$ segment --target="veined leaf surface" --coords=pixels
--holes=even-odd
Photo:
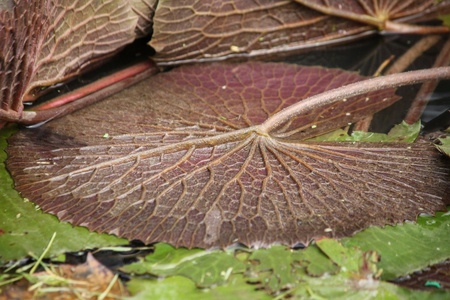
[[[342,43],[352,39],[374,33],[379,29],[390,29],[400,31],[399,24],[391,21],[404,17],[418,17],[428,12],[449,9],[450,1],[418,0],[397,1],[377,0],[326,1],[314,0],[262,0],[258,1],[242,0],[238,1],[202,0],[177,1],[173,0],[159,0],[154,17],[154,32],[150,44],[157,52],[154,59],[161,64],[177,64],[187,62],[240,57],[259,56],[326,45],[332,43]]]
[[[133,41],[135,37],[134,31],[138,18],[132,11],[128,1],[118,0],[103,0],[99,1],[85,0],[70,1],[66,0],[40,0],[36,1],[22,0],[14,0],[8,8],[0,10],[0,87],[0,121],[17,121],[20,117],[23,109],[22,98],[35,87],[52,85],[80,73],[87,66],[114,53],[123,46]]]
[[[380,29],[389,29],[387,23],[392,20],[426,12],[432,10],[441,9],[449,5],[449,0],[442,1],[426,0],[419,1],[415,0],[355,0],[339,1],[317,0],[294,0],[297,2],[323,13],[350,19],[360,22],[377,26]]]
[[[302,67],[284,64],[249,63],[240,65],[226,64],[182,67],[156,76],[101,103],[36,129],[21,131],[10,139],[7,164],[19,191],[46,211],[57,215],[61,220],[84,226],[96,231],[114,233],[120,236],[149,242],[164,241],[176,246],[197,247],[226,247],[234,243],[242,243],[248,246],[268,246],[275,243],[291,245],[308,242],[313,238],[322,236],[343,237],[372,225],[395,224],[406,219],[414,220],[420,212],[430,213],[445,209],[443,201],[449,182],[449,165],[432,146],[427,144],[308,142],[302,140],[345,125],[385,107],[397,99],[392,90],[385,90],[341,100],[279,123],[269,130],[260,123],[272,120],[283,109],[307,97],[363,78],[353,73],[314,67]]]

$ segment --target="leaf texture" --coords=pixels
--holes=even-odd
[[[449,157],[450,157],[450,137],[446,136],[448,137],[441,138],[439,139],[441,143],[441,145],[435,145],[438,150]]]
[[[378,252],[382,258],[378,265],[383,271],[380,279],[387,280],[391,280],[401,276],[406,276],[414,272],[443,261],[450,259],[450,236],[447,234],[450,227],[450,212],[443,213],[439,212],[433,217],[428,215],[419,217],[416,224],[409,223],[398,225],[394,227],[388,226],[384,228],[379,228],[375,227],[363,231],[350,238],[341,239],[342,244],[346,247],[351,247],[356,246],[365,251],[373,250]]]
[[[57,218],[51,215],[42,213],[38,205],[34,205],[26,199],[22,199],[16,191],[12,189],[14,184],[12,179],[4,165],[6,154],[4,150],[7,144],[5,139],[17,130],[10,128],[4,128],[0,130],[0,264],[4,264],[9,261],[14,260],[19,260],[29,255],[30,251],[39,256],[47,246],[54,233],[56,233],[56,238],[53,242],[51,248],[46,253],[46,258],[58,255],[62,253],[102,247],[123,245],[128,243],[126,239],[119,239],[115,236],[103,234],[99,235],[89,231],[85,228],[79,227],[74,227],[67,223],[60,223]]]
[[[314,94],[362,79],[354,73],[313,67],[309,68],[282,64],[249,63],[238,65],[216,65],[183,67],[155,76],[101,104],[52,122],[38,129],[21,131],[10,139],[7,164],[19,191],[46,211],[57,215],[61,220],[84,226],[96,231],[113,233],[123,237],[151,242],[162,241],[178,246],[195,247],[226,247],[235,243],[264,248],[275,243],[294,245],[322,236],[343,237],[372,225],[395,224],[406,219],[414,220],[420,212],[432,213],[446,209],[442,201],[449,183],[449,165],[432,146],[427,144],[304,142],[303,139],[331,130],[381,109],[397,99],[392,90],[380,91],[339,102],[285,122],[284,126],[271,132],[262,132],[258,125],[283,108]]]
[[[0,47],[0,98],[2,102],[0,110],[0,119],[14,121],[20,117],[23,108],[22,97],[35,87],[50,85],[59,82],[77,74],[88,65],[92,64],[101,59],[112,54],[125,45],[133,41],[135,37],[134,30],[136,26],[137,18],[133,13],[128,2],[121,0],[104,0],[100,1],[82,0],[71,1],[65,0],[55,0],[21,1],[15,0],[12,9],[0,11],[0,39],[2,43]]]
[[[427,0],[423,1],[411,0],[358,0],[340,1],[318,0],[294,0],[308,7],[322,12],[328,14],[348,18],[375,25],[380,24],[381,26],[384,21],[407,17],[413,15],[418,14],[450,4],[447,0],[441,1]],[[380,29],[384,29],[382,26]]]
[[[139,17],[137,25],[135,31],[137,37],[144,37],[149,35],[152,33],[153,19],[154,13],[156,8],[157,0],[130,0],[130,2],[133,12]]]
[[[450,2],[447,0],[437,4],[432,0],[423,1],[419,0],[400,1],[366,0],[339,1],[303,0],[294,1],[286,0],[237,1],[231,0],[226,1],[210,0],[205,1],[191,0],[182,2],[174,0],[160,0],[157,6],[154,18],[154,32],[150,44],[157,52],[154,59],[161,64],[175,64],[186,62],[223,59],[235,57],[259,56],[295,50],[299,50],[334,43],[341,43],[355,38],[374,33],[374,29],[384,29],[385,20],[422,15],[426,12],[450,7]]]
[[[154,18],[154,32],[150,44],[157,52],[153,59],[158,62],[167,62],[182,60],[192,61],[202,58],[206,59],[247,55],[254,56],[285,51],[289,49],[308,47],[340,37],[344,34],[349,35],[357,34],[370,28],[359,23],[341,18],[331,17],[288,0],[236,1],[217,1],[213,0],[203,1],[192,0],[182,2],[171,0],[161,0],[158,4]]]

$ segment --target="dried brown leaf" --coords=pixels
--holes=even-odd
[[[88,253],[87,258],[85,263],[77,265],[61,264],[45,271],[33,274],[29,279],[39,283],[33,287],[31,282],[23,279],[9,286],[4,290],[0,296],[0,300],[13,299],[57,300],[66,299],[100,299],[100,294],[105,293],[101,299],[108,300],[112,300],[121,297],[129,296],[129,293],[113,272],[97,261],[91,253]]]
[[[302,142],[306,138],[338,127],[381,109],[397,99],[391,89],[351,98],[307,112],[268,131],[263,130],[262,122],[274,119],[274,114],[304,98],[363,78],[349,72],[280,64],[249,63],[237,65],[220,65],[183,67],[155,76],[107,101],[50,123],[38,129],[21,131],[10,139],[7,164],[19,191],[46,211],[57,215],[60,219],[98,231],[150,242],[163,241],[179,246],[194,247],[225,247],[237,242],[252,246],[267,246],[274,243],[293,245],[299,242],[307,244],[312,238],[323,236],[342,237],[372,225],[394,224],[407,219],[413,221],[420,212],[432,213],[445,207],[442,201],[449,183],[449,166],[429,144],[324,143]]]

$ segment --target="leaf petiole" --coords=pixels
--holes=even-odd
[[[294,104],[280,111],[269,118],[259,126],[259,131],[269,133],[279,128],[288,121],[306,112],[324,105],[328,105],[347,98],[381,89],[394,88],[406,85],[414,84],[432,80],[446,79],[450,78],[450,67],[440,67],[395,74],[373,78],[367,80],[361,81],[344,86],[316,95]]]

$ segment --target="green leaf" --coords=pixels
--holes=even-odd
[[[147,256],[145,266],[140,269],[140,264],[136,264],[132,267],[125,267],[126,271],[138,273],[149,273],[159,276],[181,275],[191,278],[198,286],[201,278],[210,280],[207,284],[212,284],[214,280],[220,279],[220,273],[225,271],[233,265],[223,260],[223,256],[231,255],[233,263],[241,261],[240,267],[232,270],[230,277],[246,268],[247,280],[256,284],[270,294],[276,294],[285,289],[293,290],[296,294],[305,292],[302,288],[310,289],[317,288],[326,281],[336,286],[329,286],[330,294],[334,290],[338,294],[345,295],[345,289],[340,285],[344,284],[343,272],[356,274],[361,277],[360,271],[367,275],[377,276],[373,260],[364,269],[362,262],[371,258],[363,255],[365,251],[376,250],[381,256],[381,262],[377,265],[379,269],[383,269],[382,279],[390,279],[422,269],[427,266],[444,260],[450,257],[450,239],[448,232],[450,225],[450,214],[438,213],[436,217],[419,217],[417,223],[406,223],[402,225],[370,228],[351,237],[342,240],[343,246],[333,239],[323,239],[303,250],[293,250],[287,247],[278,245],[267,249],[250,250],[250,255],[246,252],[242,252],[242,259],[236,250],[233,257],[230,252],[214,251],[176,249],[166,244],[157,244],[154,254]],[[376,281],[377,295],[390,295],[397,299],[400,295],[410,295],[412,292]],[[348,296],[360,297],[367,294],[348,290]],[[311,278],[325,275],[329,279],[319,278],[315,281]],[[214,284],[223,284],[226,282],[218,280]],[[210,277],[204,276],[208,272],[212,272]],[[355,245],[363,250],[354,249]],[[429,294],[417,293],[428,297]],[[220,269],[214,266],[221,264]],[[199,263],[192,264],[194,260]]]
[[[415,141],[420,132],[421,126],[421,122],[419,121],[415,123],[410,125],[404,121],[402,121],[402,123],[397,125],[392,128],[388,134],[389,141],[391,141],[411,143]]]
[[[261,291],[255,290],[255,286],[247,284],[245,278],[241,275],[232,275],[228,284],[223,286],[219,286],[212,289],[198,289],[192,281],[182,276],[175,276],[166,278],[161,280],[149,279],[139,279],[135,278],[128,282],[127,286],[129,290],[134,296],[126,299],[140,300],[155,299],[176,300],[180,299],[193,300],[219,299],[224,300],[228,299],[232,300],[237,299],[271,299],[273,298]]]
[[[281,297],[289,297],[297,299],[446,299],[450,293],[443,291],[437,291],[432,293],[409,290],[377,279],[377,270],[372,253],[366,253],[356,248],[346,248],[333,239],[323,239],[304,250],[294,250],[281,246],[274,246],[268,249],[253,250],[252,254],[244,259],[247,264],[246,278],[240,274],[232,274],[224,285],[218,286],[208,289],[198,289],[195,282],[183,276],[171,276],[164,279],[142,279],[134,278],[127,284],[130,291],[134,296],[128,299],[241,299],[267,299],[271,298],[267,293]],[[165,244],[157,244],[157,250],[152,258],[157,262],[160,258],[168,267],[168,261],[174,261],[177,266],[180,261],[189,257],[188,253],[213,257],[216,253],[199,250],[174,249]],[[322,277],[309,276],[304,272],[306,267],[317,267],[324,263],[330,265],[329,270],[334,267],[334,271],[323,273]],[[196,268],[209,269],[209,265],[199,263]],[[339,265],[333,264],[332,259]]]
[[[322,276],[326,273],[330,274],[334,274],[338,272],[340,268],[331,260],[315,245],[312,245],[301,251],[301,256],[300,261],[302,266],[306,266],[306,271],[308,275],[316,277]]]
[[[341,267],[340,272],[335,275],[331,276],[326,275],[320,278],[305,276],[302,279],[288,294],[299,299],[388,299],[443,299],[449,296],[450,292],[437,292],[433,293],[412,291],[389,283],[378,280],[378,272],[376,264],[378,257],[375,252],[364,252],[355,247],[345,247],[335,240],[328,238],[324,238],[317,241],[317,246],[332,260]]]
[[[426,292],[412,290],[400,287],[394,284],[376,280],[352,280],[347,273],[339,273],[338,275],[318,278],[307,277],[297,286],[293,290],[289,291],[289,295],[294,299],[331,299],[335,300],[340,299],[346,300],[373,299],[378,299],[382,300],[389,299],[409,299],[407,300],[415,299],[419,300],[428,299],[444,300],[450,298],[450,292],[446,291]]]
[[[155,247],[155,252],[149,255],[142,261],[123,267],[123,271],[141,274],[148,273],[155,276],[162,277],[181,275],[191,279],[200,287],[210,287],[214,285],[222,285],[226,283],[231,275],[235,273],[241,273],[245,271],[245,264],[234,257],[233,250],[223,251],[219,250],[211,251],[206,251],[198,249],[189,250],[185,248],[176,249],[168,244],[158,243]]]
[[[197,249],[190,250],[183,248],[176,249],[166,243],[157,243],[155,247],[155,252],[149,255],[142,261],[125,266],[121,270],[125,272],[136,274],[150,274],[158,277],[183,276],[192,280],[197,286],[206,287],[226,284],[233,274],[245,272],[250,282],[262,282],[268,291],[275,292],[285,287],[294,285],[306,271],[310,276],[320,276],[326,273],[331,274],[336,272],[340,269],[316,247],[309,247],[303,250],[293,250],[284,246],[274,246],[268,249],[249,250],[230,249],[226,251],[208,251]]]
[[[437,149],[443,153],[444,154],[448,156],[450,156],[450,136],[447,136],[447,137],[439,139],[442,144],[440,145],[435,145]]]
[[[308,140],[312,141],[343,141],[358,142],[356,141],[365,142],[399,142],[410,143],[414,142],[418,135],[420,131],[421,126],[419,121],[414,124],[410,125],[403,121],[401,124],[396,125],[392,128],[388,134],[367,132],[359,131],[355,131],[349,136],[347,132],[348,130],[343,129],[339,129]]]
[[[258,281],[262,282],[266,290],[272,293],[276,293],[282,289],[289,288],[295,285],[307,274],[314,276],[320,276],[326,273],[331,274],[338,272],[339,268],[315,246],[311,246],[303,250],[293,250],[287,247],[279,245],[275,245],[267,249],[263,249],[255,250],[248,259],[251,263],[247,275],[255,277],[250,281]]]
[[[300,251],[295,251],[280,245],[276,245],[266,249],[261,249],[254,252],[252,254],[249,258],[253,265],[252,271],[256,276],[255,278],[260,281],[265,285],[266,289],[272,292],[278,291],[282,289],[292,287],[295,283],[301,279],[301,275],[303,275],[300,268]]]
[[[352,138],[348,134],[348,129],[344,129],[340,128],[340,129],[335,130],[318,136],[313,138],[308,139],[308,141],[348,141]]]
[[[378,252],[381,257],[378,267],[383,269],[382,279],[388,280],[420,270],[429,265],[443,261],[450,258],[450,213],[437,212],[436,217],[426,216],[421,216],[417,219],[417,223],[406,223],[395,226],[386,226],[385,228],[373,227],[367,229],[350,238],[345,238],[341,240],[342,244],[346,247],[358,246],[364,251],[373,250]]]
[[[54,232],[57,232],[56,238],[49,251],[47,257],[53,256],[68,251],[76,251],[88,248],[127,244],[129,242],[125,239],[120,239],[111,235],[93,233],[82,227],[74,227],[67,223],[60,223],[56,217],[42,212],[33,204],[20,196],[13,188],[13,182],[3,163],[6,158],[6,153],[3,151],[6,146],[6,138],[10,136],[16,130],[11,128],[5,129],[0,130],[0,241],[0,263],[11,260],[18,259],[28,255],[29,251],[39,256],[46,247]]]
[[[443,21],[443,24],[441,25],[450,27],[450,15],[446,14],[448,15],[440,16],[439,19]]]
[[[363,252],[357,248],[353,247],[345,248],[340,243],[333,239],[324,238],[317,241],[316,243],[319,248],[333,261],[340,267],[344,270],[350,272],[358,272],[362,266],[363,258]]]

